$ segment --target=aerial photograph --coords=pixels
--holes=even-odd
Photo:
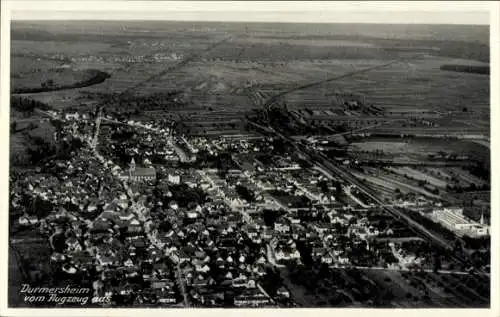
[[[10,120],[8,306],[12,308],[490,308],[490,34],[489,24],[438,24],[327,23],[143,20],[23,20],[10,22]]]

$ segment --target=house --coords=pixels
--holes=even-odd
[[[319,238],[318,233],[314,231],[306,231],[306,235],[305,233],[306,239],[312,240],[315,240]]]
[[[187,218],[192,219],[198,218],[199,214],[197,211],[187,211],[186,214]]]
[[[68,250],[73,251],[81,251],[82,249],[82,248],[79,241],[74,237],[68,237],[65,242],[68,249]]]
[[[119,214],[119,219],[122,221],[127,221],[127,222],[133,219],[135,216],[132,212],[128,211],[124,211]]]
[[[136,234],[142,232],[143,230],[141,223],[136,219],[131,219],[133,220],[129,221],[127,229],[129,233],[134,234]]]
[[[110,232],[107,230],[111,229],[111,225],[110,222],[106,221],[105,219],[97,218],[91,225],[91,232],[94,233],[106,233]]]
[[[237,288],[240,287],[246,287],[247,285],[248,279],[246,275],[242,274],[241,273],[238,277],[233,279],[232,282],[232,286]]]
[[[167,179],[168,182],[172,184],[180,184],[181,179],[180,176],[181,175],[175,174],[168,174]]]
[[[64,264],[62,267],[62,270],[66,273],[70,274],[74,274],[78,271],[77,270],[74,266],[68,264]]]
[[[286,233],[290,231],[290,226],[286,223],[282,221],[276,221],[274,225],[274,230],[279,232],[282,233]]]
[[[119,217],[116,212],[108,210],[104,210],[99,216],[99,218],[112,223],[119,221]]]
[[[206,279],[203,275],[199,274],[195,279],[194,278],[191,284],[194,287],[198,288],[203,287],[208,285],[208,279]]]
[[[231,226],[235,226],[242,222],[243,220],[241,214],[237,213],[233,213],[228,215],[226,220],[228,225]]]
[[[333,259],[331,255],[328,253],[326,253],[321,256],[321,262],[327,264],[331,264],[333,263]]]
[[[129,259],[126,260],[123,264],[124,266],[129,267],[133,267],[134,265],[133,261],[129,258]]]
[[[60,262],[65,261],[66,257],[66,256],[60,253],[53,253],[51,257],[51,260],[55,262]]]
[[[75,253],[71,255],[71,262],[76,265],[74,266],[81,267],[87,267],[93,264],[93,257],[87,252],[80,251]]]
[[[235,297],[234,300],[234,305],[238,307],[254,307],[263,306],[269,304],[270,302],[269,298],[258,290],[257,288],[252,288],[254,289],[248,289],[241,294]]]
[[[100,265],[103,266],[109,266],[114,264],[117,262],[117,258],[115,256],[109,255],[111,256],[97,254],[96,258]]]
[[[211,292],[207,294],[201,294],[200,299],[200,300],[204,305],[206,303],[213,307],[214,306],[221,305],[219,304],[223,303],[225,296],[224,297],[224,292],[220,291],[218,292],[211,293],[213,292]]]
[[[290,297],[290,293],[289,292],[285,287],[281,286],[277,291],[277,293],[276,293],[278,297],[288,298]]]
[[[273,238],[273,234],[271,230],[267,229],[264,229],[261,233],[261,238],[265,240],[271,240]]]
[[[348,220],[344,218],[342,218],[338,216],[332,216],[330,217],[331,219],[331,223],[338,223],[342,225],[346,225],[348,224]]]
[[[328,252],[327,251],[324,247],[313,247],[311,253],[312,257],[315,258],[319,259]]]
[[[129,205],[129,203],[126,197],[126,195],[124,198],[120,198],[120,199],[116,201],[117,206],[121,209],[126,209]]]
[[[278,261],[281,260],[289,260],[300,259],[300,253],[297,249],[286,247],[282,247],[284,248],[280,248],[276,251],[275,256]]]
[[[315,223],[313,226],[316,231],[318,234],[323,235],[328,232],[331,231],[332,225],[329,223]]]
[[[206,273],[210,271],[210,270],[209,266],[205,264],[205,265],[201,266],[203,265],[195,265],[195,268],[196,272],[202,273]]]
[[[25,215],[21,217],[20,216],[18,223],[23,226],[27,226],[36,225],[39,221],[37,217],[35,216]]]
[[[346,256],[345,255],[341,255],[337,258],[337,262],[342,265],[346,265],[350,263],[350,259]]]
[[[144,237],[139,237],[137,238],[132,240],[132,245],[137,249],[142,249],[146,248],[147,245],[146,240]]]
[[[183,274],[190,275],[192,276],[192,272],[194,272],[194,269],[192,265],[188,262],[184,262],[179,265],[180,269]]]
[[[259,264],[255,266],[254,266],[252,270],[253,273],[260,277],[264,276],[266,273],[266,271],[263,264]]]
[[[80,117],[79,113],[77,112],[73,113],[66,113],[65,116],[65,120],[78,120]]]
[[[349,228],[349,234],[357,237],[365,241],[368,236],[369,235],[366,228],[364,227],[358,226],[360,227],[355,227]]]
[[[219,268],[224,268],[225,266],[225,261],[220,257],[218,257],[215,262],[216,266]]]
[[[248,236],[248,237],[252,239],[257,237],[259,234],[258,230],[255,227],[251,226],[247,226],[243,229],[245,229]]]
[[[170,291],[170,290],[165,292],[165,291],[158,289],[156,292],[158,303],[163,304],[175,304],[177,301],[176,297],[176,293],[174,291]]]
[[[174,259],[180,263],[186,262],[191,260],[191,257],[188,255],[182,250],[177,250],[179,251],[174,251],[174,253],[172,255]]]
[[[151,281],[151,287],[152,289],[156,289],[169,290],[173,288],[173,282],[167,279],[154,279],[152,280]]]
[[[166,262],[157,262],[153,264],[153,271],[160,277],[166,275],[168,271],[168,266],[164,263]]]
[[[154,263],[159,261],[162,257],[163,256],[163,252],[158,248],[153,246],[150,246],[148,249],[148,254],[147,259],[146,261],[150,263]]]
[[[262,255],[256,260],[256,263],[261,264],[265,264],[267,262],[266,258]]]
[[[210,260],[210,258],[205,251],[200,250],[196,250],[194,253],[195,258],[204,262],[205,263],[209,262]]]
[[[108,212],[112,212],[110,213],[116,212],[122,209],[120,205],[119,205],[117,200],[113,200],[112,202],[108,203],[106,203],[103,207],[103,211]]]

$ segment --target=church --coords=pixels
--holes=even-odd
[[[136,167],[136,164],[134,158],[132,158],[128,171],[121,173],[120,178],[125,180],[134,181],[142,181],[155,180],[156,178],[156,172],[155,168],[151,167]]]

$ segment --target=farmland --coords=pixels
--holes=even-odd
[[[83,21],[78,24],[31,22],[13,24],[12,38],[13,76],[15,84],[39,86],[44,79],[39,74],[41,70],[57,69],[63,65],[68,68],[53,75],[53,82],[79,81],[89,68],[109,73],[111,77],[98,85],[54,93],[40,93],[29,97],[49,102],[56,108],[63,108],[70,104],[89,104],[95,101],[94,95],[100,93],[118,94],[139,84],[140,88],[131,91],[137,95],[182,91],[178,97],[191,106],[171,111],[188,124],[193,134],[206,133],[210,135],[246,133],[242,121],[246,112],[259,105],[281,90],[359,69],[380,65],[425,50],[426,54],[412,61],[396,63],[387,67],[288,94],[285,99],[291,109],[300,109],[304,107],[334,111],[339,108],[339,95],[353,94],[367,103],[381,108],[389,115],[412,113],[416,109],[444,112],[462,110],[463,106],[470,109],[470,115],[486,111],[489,104],[488,77],[475,74],[441,71],[440,65],[472,63],[464,58],[472,55],[466,50],[463,56],[445,53],[456,43],[444,41],[446,27],[438,28],[432,41],[424,39],[422,29],[402,30],[389,39],[383,37],[390,31],[381,25],[374,28],[335,26],[301,26],[266,24],[245,25],[239,24],[226,25],[214,23],[205,25],[168,22],[139,24],[130,22],[125,26],[102,21],[91,25]],[[457,122],[452,124],[457,130],[481,133],[490,130],[487,121],[477,123],[480,127]],[[479,37],[475,28],[460,31],[461,41],[479,40],[487,43],[487,39]],[[487,60],[483,53],[478,53],[475,65],[484,65]],[[151,81],[147,80],[164,69],[172,69]],[[180,68],[175,65],[197,55]],[[373,131],[383,131],[388,127],[383,125]],[[482,44],[478,44],[477,52],[482,52]],[[398,127],[392,124],[391,131]],[[407,34],[414,34],[410,40]]]
[[[368,153],[377,151],[395,156],[400,155],[412,157],[419,159],[438,157],[458,156],[456,158],[463,157],[471,160],[484,161],[489,161],[489,149],[480,144],[468,140],[452,139],[412,138],[400,138],[367,137],[360,139],[352,139],[349,150],[355,153]]]

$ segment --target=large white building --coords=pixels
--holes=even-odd
[[[479,223],[467,218],[463,214],[463,208],[446,208],[438,209],[434,210],[430,216],[433,220],[440,223],[447,228],[461,236],[466,235],[473,237],[487,236],[489,233],[489,226],[484,224],[484,217],[482,216]]]

